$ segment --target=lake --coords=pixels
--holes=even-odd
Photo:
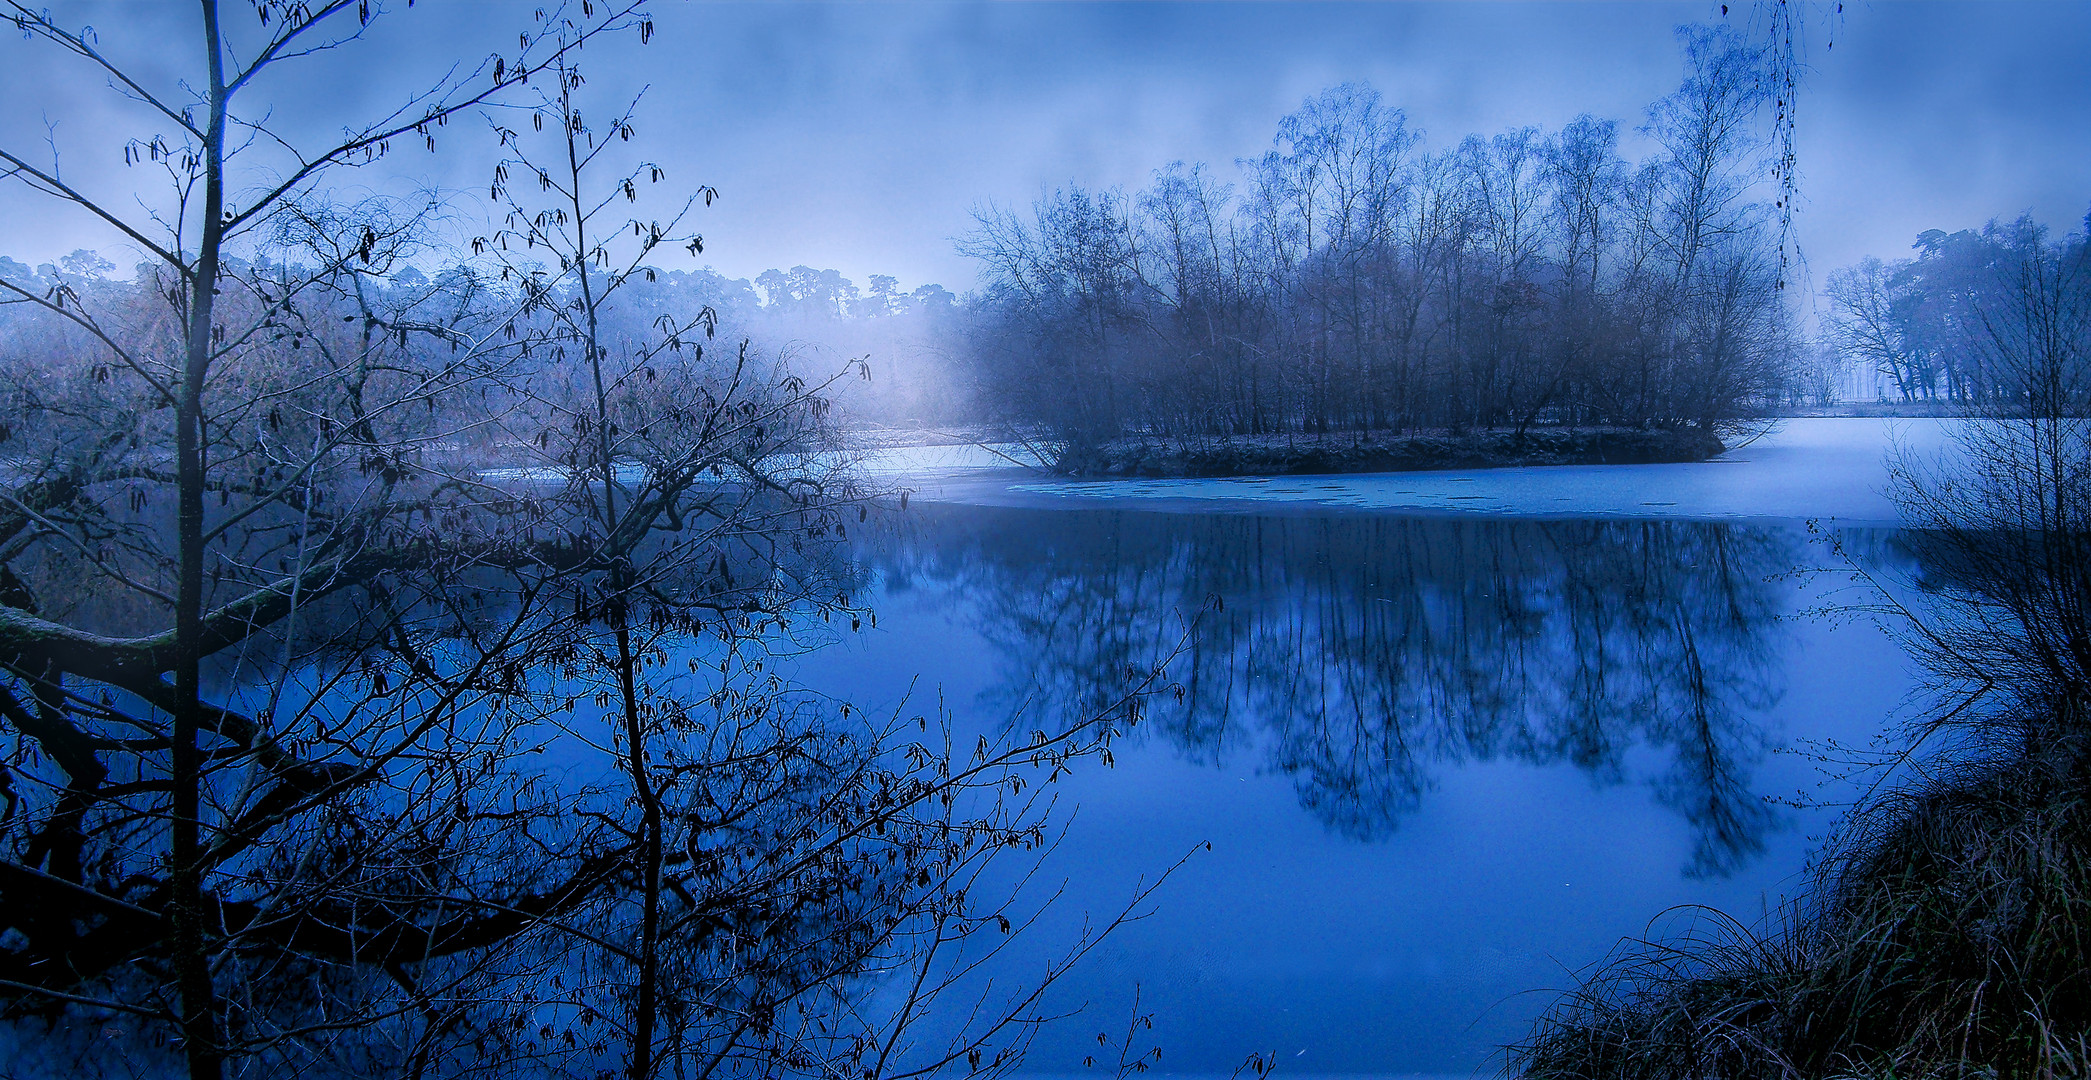
[[[1257,480],[1073,484],[946,457],[908,477],[917,500],[855,548],[870,577],[877,625],[786,665],[801,681],[875,711],[948,705],[962,727],[1035,726],[1109,700],[1125,667],[1167,660],[1184,696],[1163,696],[1106,768],[1094,763],[1064,783],[1065,838],[1041,876],[1066,888],[1047,920],[995,968],[1004,981],[1034,975],[1085,912],[1109,916],[1140,881],[1197,851],[1154,897],[1151,916],[1122,928],[1054,989],[1058,1006],[1083,1012],[1037,1038],[1026,1071],[1080,1074],[1100,1032],[1123,1032],[1137,999],[1167,1073],[1230,1075],[1251,1051],[1272,1054],[1285,1074],[1466,1075],[1488,1068],[1558,991],[1629,938],[1675,932],[1713,909],[1752,923],[1796,890],[1851,786],[1818,752],[1825,741],[1863,745],[1881,734],[1913,689],[1904,652],[1872,622],[1824,613],[1853,597],[1849,571],[1819,538],[1833,532],[1877,568],[1896,565],[1881,453],[1891,441],[1937,446],[1942,427],[1798,420],[1715,463]]]

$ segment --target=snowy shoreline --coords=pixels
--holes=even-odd
[[[1070,452],[1057,461],[1055,471],[1072,479],[1167,478],[1231,479],[1245,477],[1439,471],[1581,464],[1697,462],[1715,457],[1726,448],[1712,433],[1699,429],[1543,428],[1520,431],[1497,429],[1462,432],[1349,432],[1320,435],[1231,436],[1181,441],[1146,438],[1119,438],[1080,453]]]
[[[1851,526],[1898,526],[1901,517],[1889,493],[1889,454],[1900,451],[1928,460],[1947,450],[1955,420],[1924,418],[1793,418],[1780,421],[1764,435],[1703,462],[1639,465],[1560,465],[1408,472],[1183,479],[1068,480],[1009,465],[1008,448],[957,446],[890,448],[865,455],[866,473],[908,490],[913,499],[962,504],[1243,513],[1356,511],[1403,514],[1477,514],[1518,517],[1615,517],[1698,520],[1829,521]]]

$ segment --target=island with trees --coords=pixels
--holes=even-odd
[[[1773,92],[1762,50],[1730,30],[1700,28],[1685,39],[1686,78],[1644,116],[1657,152],[1637,162],[1622,156],[1620,121],[1585,115],[1553,132],[1524,127],[1427,152],[1409,118],[1367,85],[1340,85],[1282,119],[1269,151],[1241,161],[1232,178],[1201,164],[1172,163],[1139,193],[1060,188],[1026,213],[986,207],[960,246],[983,267],[970,358],[984,412],[1050,442],[1058,471],[1095,476],[1323,472],[1579,462],[1699,461],[1721,452],[1723,434],[1799,395],[1807,360],[1786,280],[1777,195],[1764,168]]]

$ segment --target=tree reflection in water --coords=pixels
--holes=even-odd
[[[997,710],[1083,715],[1116,695],[1127,671],[1168,660],[1184,695],[1156,702],[1145,730],[1163,732],[1186,757],[1213,763],[1245,754],[1292,778],[1302,806],[1338,833],[1364,841],[1389,835],[1446,768],[1469,762],[1569,763],[1606,785],[1626,780],[1629,754],[1644,746],[1663,757],[1654,794],[1690,822],[1696,839],[1687,874],[1725,875],[1761,851],[1775,816],[1751,787],[1752,772],[1770,747],[1761,718],[1779,697],[1782,591],[1767,579],[1794,566],[1801,545],[1783,529],[1705,523],[1354,516],[1266,517],[927,506],[866,552],[890,591],[926,584],[959,592],[1005,661],[987,705]]]

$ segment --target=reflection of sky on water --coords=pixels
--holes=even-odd
[[[1906,688],[1899,651],[1871,627],[1776,618],[1816,601],[1808,584],[1766,579],[1813,555],[1798,532],[1691,525],[1214,517],[943,508],[911,516],[911,534],[870,554],[886,583],[876,598],[879,628],[792,665],[802,678],[876,709],[913,690],[915,710],[943,695],[965,723],[992,725],[1015,706],[1055,710],[1083,697],[1082,670],[1154,647],[1172,625],[1162,614],[1220,590],[1227,622],[1208,629],[1204,654],[1178,658],[1209,682],[1246,663],[1270,668],[1157,711],[1109,769],[1085,769],[1065,792],[1080,808],[1054,872],[1071,880],[1058,920],[1112,908],[1138,880],[1210,840],[1165,891],[1157,915],[1123,930],[1062,987],[1062,1001],[1089,1011],[1040,1038],[1027,1068],[1072,1071],[1102,1030],[1121,1029],[1134,982],[1171,1072],[1228,1073],[1251,1051],[1278,1051],[1281,1069],[1313,1073],[1468,1073],[1547,1001],[1544,993],[1676,904],[1709,904],[1750,919],[1792,886],[1830,815],[1762,805],[1761,797],[1815,789],[1820,774],[1804,756],[1765,751],[1807,737],[1868,738]],[[1579,654],[1559,634],[1600,626],[1625,653],[1574,674],[1559,670]],[[1726,774],[1695,789],[1694,746],[1720,748]],[[1739,830],[1726,837],[1701,814],[1712,795],[1727,798]],[[1050,931],[1028,943],[1014,970],[1044,962]],[[1287,666],[1335,692],[1323,699],[1285,682]],[[1311,715],[1314,699],[1342,703],[1341,723]],[[1676,654],[1685,637],[1700,654],[1695,668]],[[1398,603],[1412,606],[1410,622],[1385,618]],[[1342,745],[1361,723],[1375,740]]]

